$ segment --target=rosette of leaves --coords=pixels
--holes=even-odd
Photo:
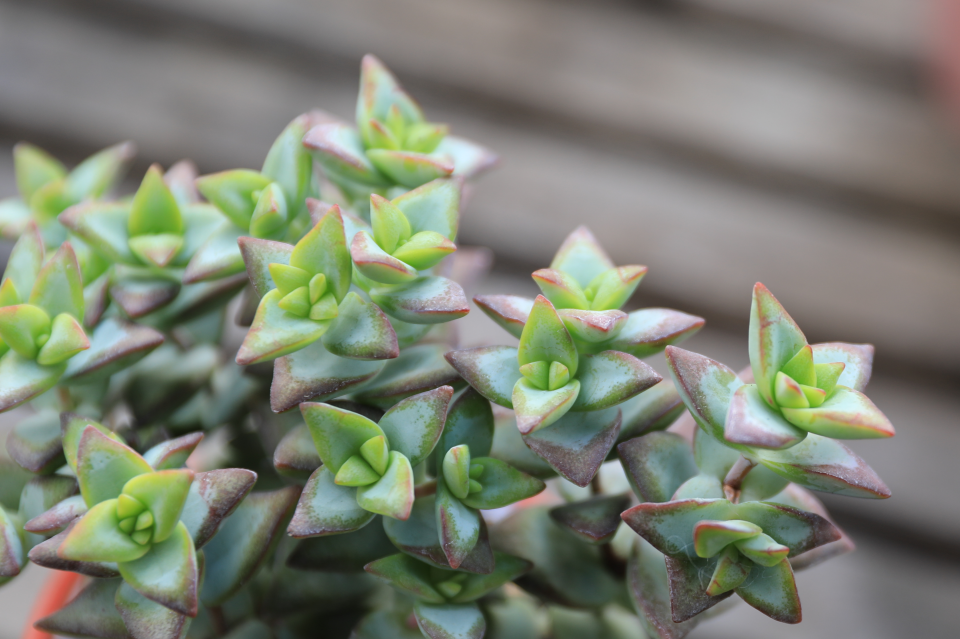
[[[328,404],[307,402],[301,404],[300,408],[322,464],[309,478],[287,532],[294,537],[313,537],[354,531],[370,523],[376,514],[403,520],[409,518],[414,502],[414,467],[427,459],[439,440],[453,389],[447,385],[415,395],[397,403],[376,422],[360,414]]]
[[[272,360],[302,349],[320,339],[326,351],[338,358],[377,360],[396,358],[399,353],[396,334],[383,312],[356,290],[351,290],[352,264],[346,238],[345,219],[337,205],[330,208],[310,231],[293,246],[279,242],[254,238],[241,238],[241,246],[251,280],[262,297],[250,329],[237,355],[237,364],[246,365]]]
[[[889,489],[862,459],[836,439],[892,436],[894,431],[888,420],[862,392],[871,377],[873,346],[833,343],[810,345],[785,310],[762,284],[755,286],[750,331],[751,370],[740,375],[711,359],[671,346],[667,351],[667,360],[683,402],[701,428],[718,441],[740,453],[743,458],[727,484],[733,487],[758,464],[808,489],[860,497],[889,498]],[[799,407],[781,405],[782,400]]]
[[[91,343],[81,323],[84,313],[83,288],[76,256],[70,243],[66,241],[45,264],[45,250],[36,226],[31,224],[12,250],[0,287],[0,410],[10,409],[43,393],[57,383],[67,370],[69,360],[81,352],[90,348]]]
[[[531,562],[498,551],[495,555],[495,568],[488,575],[434,567],[409,555],[401,553],[376,560],[365,566],[366,571],[391,586],[400,593],[414,598],[413,613],[421,633],[430,639],[481,639],[485,635],[487,624],[484,615],[476,601],[505,584],[521,576],[532,568]],[[383,629],[395,633],[403,626],[394,621],[386,623]],[[389,636],[404,636],[399,634]]]
[[[153,165],[148,170],[132,199],[114,203],[94,202],[77,205],[64,212],[59,219],[70,231],[84,240],[114,264],[109,276],[109,295],[129,318],[139,318],[171,304],[180,295],[180,302],[190,305],[197,294],[210,293],[212,289],[201,287],[181,291],[184,269],[196,251],[224,221],[224,216],[212,205],[179,200],[165,182],[159,166]]]
[[[367,55],[362,60],[360,87],[356,111],[356,128],[344,122],[327,122],[312,128],[303,139],[303,143],[323,169],[328,179],[339,187],[344,195],[363,204],[371,192],[386,195],[392,186],[404,190],[414,188],[441,177],[454,176],[470,177],[493,166],[498,158],[488,150],[462,138],[448,135],[448,126],[426,121],[420,106],[407,94],[387,68],[375,56]]]
[[[196,188],[228,218],[209,234],[193,256],[184,273],[184,283],[190,283],[222,278],[244,271],[244,262],[236,242],[242,236],[290,242],[295,242],[309,226],[309,216],[305,203],[306,197],[319,195],[312,179],[312,161],[301,143],[305,134],[315,122],[325,119],[321,113],[307,113],[299,116],[284,128],[269,150],[260,171],[235,169],[202,176],[196,180]]]
[[[16,239],[25,232],[30,221],[37,225],[47,247],[58,247],[67,237],[66,231],[57,220],[58,215],[73,204],[105,197],[123,176],[136,150],[131,142],[124,142],[107,148],[89,157],[70,171],[59,161],[34,145],[20,142],[13,149],[15,175],[19,195],[0,201],[0,235],[9,239]]]

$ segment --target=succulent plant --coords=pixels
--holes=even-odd
[[[871,371],[873,347],[837,343],[809,345],[795,323],[762,284],[755,288],[748,345],[752,368],[740,373],[675,345],[701,329],[704,319],[665,308],[623,310],[646,272],[644,265],[616,266],[585,226],[570,234],[548,267],[533,273],[540,297],[478,295],[476,304],[519,343],[460,350],[455,321],[470,312],[466,292],[489,266],[489,252],[456,244],[466,180],[495,163],[496,155],[433,124],[378,60],[365,57],[355,127],[319,110],[299,115],[280,133],[260,171],[238,169],[199,177],[192,162],[150,167],[133,195],[107,199],[132,153],[129,143],[99,152],[70,172],[37,148],[21,144],[14,151],[20,197],[0,202],[0,233],[16,240],[0,285],[0,411],[21,407],[0,460],[0,585],[18,577],[28,562],[90,578],[71,601],[34,624],[45,633],[101,639],[294,639],[322,633],[332,638],[533,639],[588,637],[677,639],[739,598],[776,620],[795,624],[802,616],[793,572],[854,549],[810,490],[873,498],[891,495],[879,477],[839,439],[893,436],[893,426],[863,393]],[[672,379],[662,379],[643,359],[665,351]]]

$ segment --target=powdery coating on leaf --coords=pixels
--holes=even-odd
[[[613,408],[602,412],[598,411],[590,413],[569,413],[550,427],[524,436],[523,440],[529,448],[563,476],[578,486],[586,486],[592,479],[614,445],[620,430],[621,416],[619,409]]]
[[[627,494],[608,497],[597,497],[586,501],[569,504],[552,509],[549,514],[558,524],[565,527],[580,537],[592,543],[603,543],[611,540],[621,521],[620,514],[629,506],[630,498]]]
[[[479,306],[482,311],[513,336],[519,338],[533,306],[533,300],[525,297],[510,295],[481,295],[473,297],[473,301]]]

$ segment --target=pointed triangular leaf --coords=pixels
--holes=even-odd
[[[321,467],[314,472],[303,489],[292,520],[286,532],[294,538],[321,536],[355,531],[368,524],[374,517],[374,513],[367,511],[358,505],[356,496],[357,488],[340,486],[334,483],[334,473],[327,468]]]
[[[123,272],[118,269],[116,278],[110,285],[109,292],[112,299],[123,311],[126,316],[132,319],[137,319],[164,307],[173,302],[181,290],[180,284],[166,279],[152,276],[148,273],[136,272]]]
[[[666,350],[666,358],[673,378],[682,400],[698,424],[719,441],[724,441],[724,427],[729,406],[735,392],[743,383],[732,370],[722,364],[698,354],[669,345]]]
[[[361,446],[371,438],[384,435],[384,431],[376,424],[362,415],[329,404],[304,402],[300,406],[302,414],[313,439],[314,444],[325,467],[335,475],[349,458],[359,454]]]
[[[618,440],[622,442],[647,433],[664,429],[671,425],[685,411],[685,407],[677,391],[672,379],[667,379],[618,406],[622,413],[623,424]]]
[[[478,465],[482,467],[482,472],[473,479],[480,484],[481,488],[478,492],[472,492],[462,500],[464,504],[473,508],[486,510],[500,508],[533,496],[544,490],[545,484],[540,480],[518,470],[500,460],[489,457],[473,457],[471,467]]]
[[[276,412],[287,411],[308,400],[323,401],[348,393],[375,376],[383,369],[386,362],[382,360],[365,361],[338,357],[328,352],[319,340],[300,350],[275,360],[273,380],[271,387],[271,408]]]
[[[664,561],[664,556],[640,538],[635,545],[627,567],[627,585],[634,605],[645,631],[650,637],[658,639],[682,639],[696,624],[695,619],[678,625],[672,619],[670,605],[670,586]]]
[[[769,404],[773,405],[773,390],[776,373],[802,348],[807,344],[806,339],[795,322],[767,288],[762,283],[757,283],[754,288],[750,320],[749,343],[750,360],[755,380],[761,395]]]
[[[309,430],[305,424],[299,424],[286,433],[278,444],[273,454],[273,463],[278,472],[285,476],[306,481],[309,477],[322,463],[317,453]]]
[[[129,480],[123,487],[123,494],[131,496],[147,507],[153,517],[153,530],[152,543],[157,544],[163,542],[175,531],[194,475],[193,471],[188,469],[177,469],[175,470],[162,470],[137,476]],[[81,469],[83,465],[82,453],[84,449],[81,443]]]
[[[590,482],[616,442],[620,430],[621,418],[619,409],[615,407],[591,413],[569,413],[550,427],[524,436],[523,440],[529,448],[565,478],[579,486],[585,486]]]
[[[437,498],[431,495],[416,499],[409,518],[405,520],[385,518],[383,522],[384,531],[392,543],[406,554],[437,568],[451,568],[442,545],[437,514]],[[459,566],[459,570],[472,573],[487,574],[494,570],[494,558],[486,525],[482,517],[478,519],[479,533],[475,544]]]
[[[38,273],[28,302],[44,309],[52,318],[62,313],[67,313],[76,318],[82,318],[84,313],[83,290],[77,258],[72,246],[66,241]]]
[[[415,324],[435,324],[454,320],[464,316],[469,312],[469,305],[460,285],[444,277],[432,276],[419,278],[409,283],[391,287],[375,288],[370,291],[370,298],[389,315],[403,321]]]
[[[364,403],[374,405],[386,410],[405,398],[442,386],[460,383],[458,375],[444,358],[447,345],[426,343],[416,345],[401,351],[400,356],[392,360],[388,360],[380,373],[356,393],[356,398]]]
[[[408,218],[413,235],[425,231],[433,231],[454,242],[457,238],[461,192],[460,180],[439,179],[424,184],[396,198],[391,202]]]
[[[203,547],[216,533],[222,521],[234,511],[250,491],[257,479],[256,473],[247,469],[232,468],[196,473],[187,496],[181,516],[181,520],[187,528],[197,549]]]
[[[78,354],[69,361],[64,376],[64,382],[85,382],[104,378],[137,362],[164,342],[164,335],[153,328],[112,317],[106,319],[95,328],[90,338],[90,348]]]
[[[67,605],[36,622],[34,627],[41,631],[62,636],[95,637],[99,639],[129,639],[129,632],[114,605],[115,596],[122,579],[94,579],[75,597]]]
[[[411,282],[415,280],[418,274],[416,269],[399,259],[394,257],[382,249],[368,232],[360,231],[353,238],[350,245],[350,252],[354,265],[361,274],[376,283],[391,285],[397,285]]]
[[[80,495],[72,495],[58,502],[47,510],[32,518],[27,520],[24,526],[25,531],[39,535],[50,535],[61,531],[74,520],[87,512],[88,508]],[[40,543],[39,539],[34,543]]]
[[[888,498],[891,494],[889,489],[874,471],[854,452],[840,442],[809,433],[802,442],[791,448],[782,451],[758,450],[757,455],[764,466],[799,485],[813,490],[863,498]]]
[[[34,398],[51,388],[61,377],[67,365],[63,363],[53,366],[42,366],[32,360],[24,358],[12,351],[8,351],[0,360],[0,411],[8,410]]]
[[[401,185],[408,188],[415,188],[437,179],[450,176],[455,168],[449,158],[436,157],[426,154],[409,151],[382,149],[369,149],[365,152],[367,157],[379,171]]]
[[[414,500],[413,470],[409,461],[403,454],[391,450],[389,464],[385,473],[376,483],[357,489],[357,503],[366,510],[378,514],[399,519],[408,519],[410,513]]]
[[[495,569],[490,574],[471,574],[464,580],[462,590],[450,599],[454,603],[464,603],[473,601],[530,571],[533,566],[531,561],[502,552],[494,552]]]
[[[550,269],[541,269],[534,272],[532,276],[535,282],[541,290],[543,295],[553,304],[556,309],[585,309],[589,307],[589,303],[581,287],[574,277],[558,270]]]
[[[619,444],[618,451],[621,462],[634,491],[642,502],[667,502],[683,483],[698,473],[691,446],[684,438],[674,433],[654,432]]]
[[[325,275],[328,289],[332,291],[338,302],[342,302],[350,287],[352,267],[349,246],[352,239],[345,236],[343,218],[338,205],[333,205],[314,226],[296,245],[290,257],[290,265],[305,270],[311,275],[320,274]]]
[[[694,525],[701,520],[723,520],[735,518],[735,505],[724,499],[687,499],[662,503],[643,503],[622,513],[622,519],[642,537],[659,551],[672,557],[697,558],[694,548]]]
[[[572,375],[576,375],[578,364],[577,350],[572,338],[554,308],[546,298],[540,295],[536,299],[521,336],[518,351],[518,363],[522,365],[538,361],[559,362],[565,365]]]
[[[278,304],[283,297],[279,290],[273,289],[265,295],[261,301],[253,322],[236,357],[237,364],[248,365],[271,360],[301,349],[320,338],[328,329],[330,321],[321,322],[299,317],[280,308]]]
[[[711,608],[732,595],[732,590],[716,596],[707,595],[706,589],[710,581],[710,577],[715,571],[719,559],[690,559],[686,557],[677,557],[667,556],[666,560],[671,604],[671,618],[674,623],[679,624],[686,622],[703,612]]]
[[[494,426],[494,417],[489,402],[485,399],[473,388],[469,388],[457,396],[450,406],[440,439],[435,449],[441,456],[455,446],[464,444],[469,446],[472,457],[481,457],[489,455],[493,440]]]
[[[581,287],[586,287],[597,276],[615,266],[597,240],[586,226],[580,226],[569,235],[558,250],[551,263],[550,268],[566,272],[575,278]]]
[[[216,535],[204,546],[205,574],[201,594],[201,600],[205,606],[219,605],[231,596],[252,577],[275,546],[293,510],[300,492],[299,487],[288,487],[271,492],[254,493],[247,496],[232,515],[224,521]]]
[[[183,282],[187,284],[219,278],[243,272],[246,267],[238,245],[238,240],[244,231],[232,223],[223,223],[218,230],[205,241],[193,255],[184,272]]]
[[[76,525],[76,521],[68,525],[66,530],[33,547],[28,555],[31,562],[43,567],[63,571],[70,571],[100,579],[120,576],[113,562],[91,562],[68,560],[59,556],[59,548],[72,530]]]
[[[478,511],[465,505],[450,492],[442,477],[437,479],[436,516],[441,546],[451,568],[457,569],[466,559],[475,546],[479,538],[480,530],[480,515]]]
[[[790,562],[784,560],[772,567],[766,567],[755,565],[744,583],[736,589],[737,594],[750,605],[775,620],[785,623],[799,623],[802,618],[800,602]]]
[[[144,459],[157,470],[175,469],[183,467],[187,459],[203,438],[204,434],[199,432],[189,434],[160,443],[146,451],[143,455]]]
[[[71,199],[78,201],[90,198],[96,199],[101,197],[122,179],[129,163],[136,153],[136,147],[132,142],[126,141],[104,149],[87,158],[73,169],[67,177],[65,187],[67,192]]]
[[[547,427],[551,425],[566,415],[576,401],[581,388],[580,382],[575,379],[555,390],[543,390],[534,386],[527,378],[520,378],[514,387],[512,395],[512,405],[516,414],[518,428],[522,434],[526,435]]]
[[[275,263],[289,265],[291,256],[294,249],[292,245],[281,242],[249,237],[240,237],[237,241],[244,261],[249,279],[260,298],[277,287],[270,274],[269,265]]]
[[[88,425],[82,430],[77,453],[77,475],[81,493],[89,507],[119,496],[125,484],[134,477],[153,472],[152,468],[142,457],[129,447],[105,435],[94,426]]]
[[[589,349],[599,348],[603,350],[618,350],[631,352],[625,348],[616,348],[611,346],[613,338],[621,332],[627,323],[628,315],[622,311],[616,310],[597,311],[566,308],[558,312],[565,326],[578,344]],[[601,344],[601,346],[591,346],[594,344]],[[592,352],[592,350],[586,351],[579,349],[583,352]]]
[[[580,365],[577,377],[581,385],[580,391],[571,410],[578,411],[595,411],[617,405],[639,394],[660,382],[662,378],[650,366],[633,356],[626,353],[611,350],[592,355],[586,355],[580,358]]]
[[[499,156],[488,149],[466,139],[451,135],[446,135],[432,152],[436,155],[449,157],[453,161],[455,169],[453,173],[454,177],[471,178],[492,168],[499,163]]]
[[[868,439],[893,437],[895,433],[894,427],[882,412],[863,393],[839,385],[832,395],[821,405],[815,408],[798,409],[782,408],[783,416],[792,424],[806,431],[828,437],[840,439]]]
[[[21,467],[33,473],[50,473],[63,464],[63,447],[61,443],[60,417],[56,410],[45,409],[18,422],[11,431],[6,441],[6,449],[11,458]]]
[[[34,287],[34,283],[42,267],[45,253],[43,241],[36,226],[31,224],[18,239],[10,253],[4,273],[3,282],[11,280],[21,303],[29,298]]]
[[[447,352],[445,358],[466,381],[483,396],[494,403],[507,408],[513,408],[512,395],[516,383],[521,379],[516,348],[504,346],[491,346]]]
[[[247,229],[257,200],[251,196],[256,191],[261,191],[269,184],[271,180],[257,171],[238,169],[202,176],[196,181],[197,187],[204,197],[219,208],[238,228]]]
[[[96,504],[68,530],[57,550],[57,555],[62,559],[70,561],[95,562],[122,562],[133,561],[145,555],[150,549],[150,545],[141,545],[131,539],[130,535],[119,528],[119,518],[117,514],[117,500],[111,499]]]
[[[371,360],[394,359],[400,354],[396,333],[387,318],[377,306],[364,300],[355,291],[346,295],[339,307],[339,314],[322,338],[323,344],[328,351],[336,356],[354,359]]]
[[[640,358],[644,358],[662,351],[666,346],[679,343],[692,336],[702,328],[706,320],[702,318],[670,309],[660,308],[649,308],[631,312],[620,333],[610,341],[604,343],[602,347],[612,350],[622,351]]]
[[[181,614],[193,617],[197,615],[199,576],[196,554],[190,534],[182,523],[177,523],[172,534],[161,542],[152,544],[148,553],[136,560],[118,563],[119,570],[125,581],[145,597]]]
[[[420,464],[433,450],[442,432],[449,402],[453,395],[453,389],[449,386],[442,387],[413,396],[403,400],[386,412],[379,422],[379,427],[387,437],[391,449],[404,455],[412,465]]]
[[[127,583],[122,583],[116,593],[115,602],[116,609],[120,614],[130,635],[134,639],[183,639],[186,635],[190,625],[190,618],[153,601],[143,596]]]
[[[822,364],[840,362],[845,365],[837,383],[850,388],[856,391],[863,392],[871,377],[874,353],[874,347],[870,344],[851,344],[836,342],[816,344],[812,346],[814,364]]]
[[[520,338],[525,324],[533,307],[533,300],[528,298],[510,295],[481,295],[474,297],[474,301],[482,311],[499,325],[516,338]]]
[[[313,158],[332,176],[374,186],[387,186],[390,181],[380,174],[366,155],[360,135],[354,127],[341,123],[326,123],[312,128],[303,139],[304,146],[311,151]]]
[[[272,144],[262,166],[262,174],[280,185],[290,205],[296,210],[303,206],[311,176],[312,162],[308,153],[303,146],[302,141],[309,128],[311,118],[309,114],[301,114],[287,125]]]
[[[734,393],[726,419],[724,435],[726,441],[745,446],[772,449],[785,449],[797,444],[805,437],[805,432],[788,422],[777,410],[770,407],[763,399],[756,384],[743,385]]]
[[[577,502],[554,508],[550,510],[550,515],[555,521],[580,539],[592,544],[601,544],[611,542],[621,522],[620,514],[629,506],[630,500],[628,495],[605,496],[595,497],[585,501]]]
[[[0,580],[4,581],[19,574],[25,562],[25,550],[17,522],[0,505]]]

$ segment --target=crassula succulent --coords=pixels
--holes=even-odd
[[[615,264],[585,226],[572,231],[548,266],[532,273],[540,296],[480,295],[474,304],[519,342],[462,349],[451,326],[471,310],[465,293],[488,264],[482,251],[459,245],[458,231],[467,181],[497,162],[495,155],[431,122],[381,62],[369,55],[363,59],[355,124],[316,110],[297,117],[280,133],[259,170],[236,169],[200,176],[190,162],[150,167],[124,197],[111,195],[133,153],[127,142],[100,152],[70,171],[43,151],[21,143],[14,151],[19,196],[0,201],[0,234],[16,240],[0,285],[0,410],[18,409],[0,466],[0,584],[11,581],[31,563],[84,577],[76,596],[35,626],[52,634],[107,639],[182,639],[304,637],[404,638],[683,637],[719,602],[741,600],[780,622],[802,619],[794,572],[854,548],[811,491],[883,499],[891,493],[865,462],[839,440],[893,436],[892,425],[863,393],[872,368],[872,346],[810,343],[768,289],[758,283],[750,313],[749,368],[739,373],[676,345],[702,328],[704,319],[670,309],[627,306],[647,267]],[[671,378],[663,379],[644,359],[664,353]]]

